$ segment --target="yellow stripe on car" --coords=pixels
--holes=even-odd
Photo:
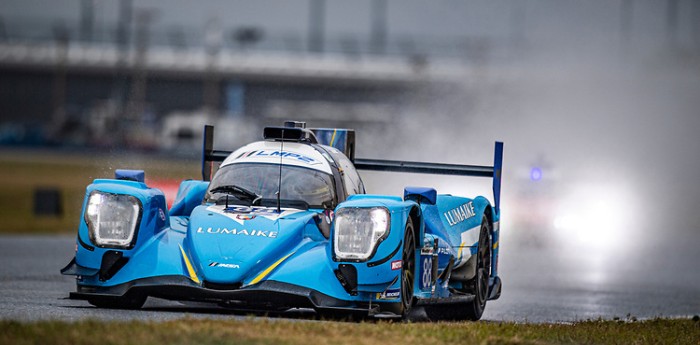
[[[289,257],[295,253],[291,253],[283,257],[271,265],[266,269],[255,277],[248,285],[253,285],[258,283],[259,282],[264,278],[273,270],[285,260]]]
[[[179,245],[182,255],[184,261],[189,275],[191,280],[192,280],[199,285],[200,281],[193,267],[184,250],[181,245]]]
[[[331,138],[330,145],[331,146],[333,146],[335,139],[337,131],[338,130],[334,130]]]
[[[499,243],[497,240],[493,245],[493,250],[497,249],[499,244]]]

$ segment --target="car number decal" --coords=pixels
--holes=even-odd
[[[432,260],[433,260],[432,256],[421,257],[421,282],[420,289],[422,290],[431,289],[432,273],[432,265],[433,267]]]

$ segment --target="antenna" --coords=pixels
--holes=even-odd
[[[279,174],[278,184],[277,201],[277,212],[281,214],[281,183],[282,177],[281,179],[282,171],[283,147],[284,139],[280,140],[280,153]],[[281,130],[282,134],[282,138],[284,138],[284,129]]]

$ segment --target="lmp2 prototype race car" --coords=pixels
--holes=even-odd
[[[499,201],[503,143],[496,142],[493,167],[361,159],[354,159],[355,131],[344,129],[306,129],[305,123],[289,121],[282,127],[265,127],[262,140],[230,152],[213,149],[213,127],[205,126],[202,170],[203,180],[183,180],[171,209],[167,209],[164,193],[145,184],[143,170],[116,170],[114,179],[97,179],[87,187],[77,238],[75,257],[60,273],[76,276],[77,291],[69,294],[71,299],[86,300],[97,307],[137,309],[149,296],[173,300],[207,302],[242,310],[282,311],[294,308],[311,308],[322,315],[353,315],[387,318],[405,318],[413,306],[422,305],[430,318],[480,320],[487,301],[499,298],[502,284],[497,271],[499,243]],[[357,170],[368,170],[489,177],[493,179],[494,205],[482,196],[470,198],[439,194],[431,187],[406,187],[403,197],[367,194]]]

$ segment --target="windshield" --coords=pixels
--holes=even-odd
[[[250,163],[238,163],[225,166],[217,171],[210,184],[206,197],[207,202],[219,202],[229,195],[229,202],[234,203],[242,201],[249,203],[249,201],[234,197],[221,187],[236,186],[256,194],[262,197],[261,205],[268,206],[276,205],[277,199],[278,184],[280,176],[280,165],[274,164]],[[331,175],[320,171],[294,166],[282,165],[281,174],[281,192],[280,197],[282,206],[299,204],[300,200],[311,208],[331,208],[335,206],[335,194]]]

